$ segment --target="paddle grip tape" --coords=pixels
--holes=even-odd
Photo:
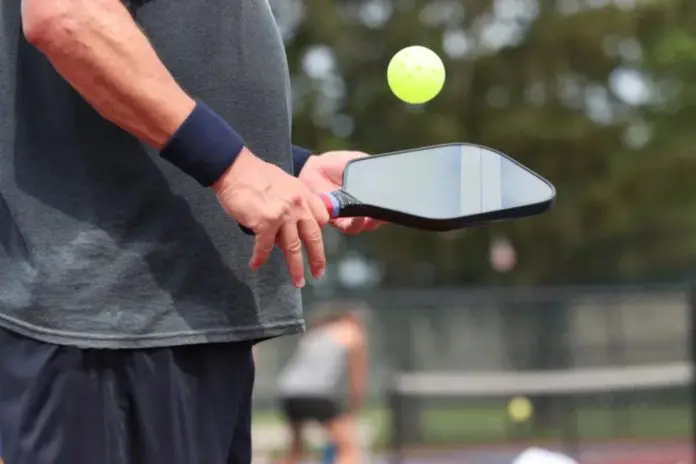
[[[341,203],[339,199],[333,192],[325,193],[320,195],[325,207],[331,218],[335,218],[339,216],[341,209]]]

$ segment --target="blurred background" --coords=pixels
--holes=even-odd
[[[584,463],[691,464],[694,414],[690,360],[691,310],[689,285],[696,276],[696,11],[693,0],[271,0],[287,44],[294,100],[294,142],[315,150],[354,149],[373,154],[461,140],[500,149],[550,180],[557,188],[557,202],[550,214],[439,235],[389,226],[357,238],[326,232],[329,267],[326,278],[303,292],[307,313],[336,298],[370,308],[370,401],[363,423],[376,454],[391,457],[394,462],[510,463],[505,454],[533,444],[571,450]],[[422,106],[407,105],[394,98],[386,83],[386,69],[392,54],[409,45],[426,45],[442,56],[448,73],[445,89],[434,101]],[[276,413],[275,382],[297,339],[280,339],[259,345],[255,420],[256,446],[270,456],[283,446],[283,427]],[[513,421],[507,408],[511,399],[522,395],[533,404],[533,414],[524,421]],[[523,379],[499,375],[532,371],[551,375]]]

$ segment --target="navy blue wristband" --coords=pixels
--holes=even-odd
[[[238,133],[225,121],[205,104],[198,101],[195,108],[171,138],[160,152],[160,156],[173,164],[207,188],[217,181],[232,164],[245,145],[244,141]]]
[[[311,151],[299,146],[294,145],[292,146],[293,164],[293,172],[295,177],[299,176],[302,169],[309,158],[312,154]]]

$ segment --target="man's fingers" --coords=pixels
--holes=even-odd
[[[343,233],[347,235],[353,235],[359,233],[362,229],[364,221],[364,218],[340,218],[332,221],[332,225]]]
[[[266,263],[274,247],[281,226],[286,222],[290,216],[290,206],[286,203],[280,202],[276,202],[263,209],[256,223],[251,228],[256,234],[255,246],[250,264],[250,267],[255,270],[259,268]]]
[[[363,226],[363,231],[373,231],[386,224],[386,222],[385,221],[381,221],[369,218],[365,218],[364,227]]]
[[[330,221],[330,216],[324,203],[321,199],[318,194],[310,194],[307,200],[307,204],[311,212],[314,217],[320,228],[322,228]]]
[[[276,205],[276,207],[267,211],[263,217],[262,222],[254,227],[256,234],[255,244],[252,257],[250,263],[250,267],[255,270],[259,268],[266,263],[273,249],[280,228],[285,221],[287,215],[286,210],[282,205]]]
[[[354,235],[359,233],[362,231],[364,224],[364,218],[353,218],[352,222],[349,225],[346,229],[344,233],[348,235]]]
[[[294,286],[300,288],[305,287],[304,264],[302,250],[302,242],[298,230],[298,224],[295,222],[289,222],[282,226],[279,233],[279,243],[284,252],[288,270]]]
[[[337,219],[332,219],[330,222],[331,225],[338,230],[343,233],[349,228],[353,221],[353,218],[339,218]]]
[[[340,218],[331,220],[331,225],[347,235],[352,235],[364,232],[373,231],[386,224],[386,222],[364,217],[358,217],[354,218]]]
[[[266,263],[272,251],[276,241],[277,227],[275,228],[270,228],[256,233],[254,249],[250,263],[250,267],[254,270],[256,270]]]
[[[313,276],[318,279],[324,276],[326,264],[325,252],[322,233],[319,225],[313,217],[309,216],[301,220],[298,224],[298,228],[301,240],[304,244],[307,254],[309,265]]]

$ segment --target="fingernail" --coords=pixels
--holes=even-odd
[[[317,272],[316,279],[319,280],[323,279],[325,275],[325,269],[322,268]]]
[[[304,288],[306,281],[305,283],[305,278],[302,278],[296,281],[296,287],[299,288]]]

